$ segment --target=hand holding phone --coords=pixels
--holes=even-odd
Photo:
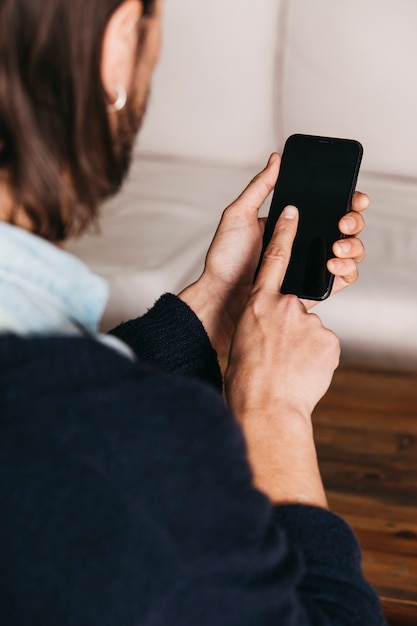
[[[281,289],[282,294],[294,294],[301,298],[312,300],[323,300],[330,295],[333,284],[334,276],[327,270],[327,262],[332,256],[332,245],[342,237],[338,229],[338,223],[341,217],[350,210],[363,152],[361,144],[354,140],[295,134],[288,138],[284,148],[279,176],[275,188],[265,229],[261,258],[272,236],[277,219],[286,205],[295,205],[299,211],[299,225],[292,251],[291,259]]]

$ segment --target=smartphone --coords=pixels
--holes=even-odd
[[[363,152],[362,144],[355,140],[295,134],[287,139],[283,152],[279,176],[275,188],[266,225],[259,268],[265,250],[272,236],[276,222],[283,209],[289,204],[297,206],[299,213],[299,223],[290,261],[283,283],[281,292],[285,294],[294,294],[302,298],[316,300],[324,300],[330,295],[335,277],[327,270],[326,263],[333,256],[332,247],[335,242],[343,237],[338,229],[338,223],[341,217],[350,210]]]

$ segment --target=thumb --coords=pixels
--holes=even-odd
[[[236,208],[239,212],[247,211],[257,213],[268,196],[274,189],[279,173],[281,159],[278,153],[272,153],[269,159],[266,167],[261,172],[257,174],[238,198],[233,202],[232,206]]]

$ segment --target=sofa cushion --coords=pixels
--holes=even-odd
[[[190,162],[138,157],[133,166],[130,177],[122,193],[103,207],[100,233],[87,235],[69,245],[69,249],[110,281],[111,290],[109,303],[103,321],[103,328],[107,329],[142,313],[165,291],[176,293],[199,276],[203,268],[205,255],[223,210],[241,191],[257,171],[252,169],[225,167]],[[341,339],[344,360],[369,364],[406,366],[417,365],[416,295],[417,291],[417,218],[416,207],[417,185],[411,181],[362,174],[359,187],[371,195],[373,202],[366,214],[367,226],[362,237],[366,245],[367,257],[360,268],[360,279],[354,286],[318,305],[316,309],[326,325],[334,330]],[[269,207],[269,199],[261,213],[266,214]]]
[[[140,137],[139,146],[142,153],[192,157],[236,164],[254,163],[263,159],[276,148],[273,132],[274,104],[273,96],[274,84],[273,80],[279,11],[282,0],[211,0],[207,2],[192,0],[177,0],[166,3],[163,50],[153,83],[148,114]]]
[[[276,102],[276,121],[277,146],[281,149],[287,136],[295,132],[355,138],[364,144],[364,171],[414,177],[417,181],[417,82],[415,78],[415,64],[417,57],[417,2],[413,0],[348,0],[341,2],[330,0],[284,0],[281,12],[282,27],[279,42],[279,61],[277,69]]]
[[[111,289],[109,303],[103,319],[103,330],[142,314],[165,291],[176,293],[196,279],[202,271],[206,254],[223,210],[247,185],[254,173],[252,169],[207,165],[191,162],[137,156],[128,179],[121,193],[102,207],[99,229],[69,243],[67,249],[78,256],[97,272],[109,280]]]

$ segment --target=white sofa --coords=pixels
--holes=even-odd
[[[177,0],[166,3],[164,45],[161,60],[155,77],[148,112],[129,179],[122,193],[103,207],[101,233],[87,235],[70,245],[70,249],[111,282],[111,296],[103,322],[104,329],[144,312],[163,291],[177,292],[201,273],[205,254],[222,211],[263,165],[272,150],[281,150],[286,137],[295,132],[354,138],[363,142],[364,156],[358,188],[369,193],[373,202],[367,213],[367,227],[363,237],[368,252],[357,284],[316,307],[325,323],[337,332],[342,342],[344,361],[406,367],[417,366],[417,76],[417,2],[413,0],[234,0]]]

